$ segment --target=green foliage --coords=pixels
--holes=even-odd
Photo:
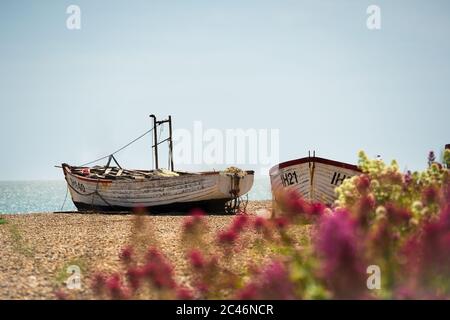
[[[29,257],[33,256],[34,252],[34,248],[25,240],[24,240],[21,232],[19,228],[16,224],[12,223],[8,225],[8,226],[14,250],[19,253]]]
[[[67,272],[70,266],[76,266],[80,268],[80,272],[83,274],[88,270],[87,263],[85,259],[81,257],[80,257],[69,260],[57,270],[56,274],[55,279],[54,278],[56,284],[64,284],[71,274]]]

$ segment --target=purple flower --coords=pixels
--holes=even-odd
[[[409,186],[411,183],[413,178],[412,177],[412,173],[409,169],[404,176],[404,182],[406,186]]]
[[[277,260],[273,260],[262,269],[260,273],[242,289],[237,294],[238,299],[260,299],[267,300],[265,299],[278,300],[290,300],[295,299],[295,295],[294,286],[292,282],[287,268],[283,262]]]
[[[355,220],[351,219],[350,214],[346,211],[341,210],[329,216],[324,216],[319,227],[316,243],[316,249],[323,263],[322,276],[328,284],[330,288],[334,293],[336,298],[357,298],[361,293],[365,286],[363,265],[361,260],[362,254],[358,245],[362,240],[358,236],[357,224]]]
[[[434,151],[430,151],[428,157],[428,163],[430,167],[433,163],[434,163],[436,158],[435,157]]]

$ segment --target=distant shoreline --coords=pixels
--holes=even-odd
[[[75,211],[76,209],[72,202],[70,194],[68,194],[65,203],[64,201],[67,191],[67,186],[66,182],[63,178],[62,180],[32,180],[24,181],[20,180],[14,181],[0,181],[0,215],[5,214],[49,213],[58,211]],[[271,199],[271,191],[269,178],[256,178],[252,188],[248,194],[249,201],[262,201]],[[63,210],[61,209],[64,202]]]

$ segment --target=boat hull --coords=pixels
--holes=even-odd
[[[209,211],[214,210],[223,212],[225,208],[225,203],[233,198],[230,192],[233,188],[238,190],[237,197],[245,194],[251,189],[253,182],[253,171],[248,171],[243,177],[237,177],[217,172],[212,172],[188,174],[172,177],[160,177],[149,179],[135,180],[124,180],[94,179],[85,177],[72,173],[71,166],[63,165],[64,174],[67,181],[72,199],[75,205],[79,210],[116,211],[131,211],[143,208],[156,213],[176,210],[182,212],[188,211],[194,208],[201,208]]]
[[[282,163],[273,167],[270,171],[270,176],[272,192],[275,201],[279,195],[285,193],[295,192],[304,199],[316,202],[321,202],[328,205],[332,205],[336,199],[335,188],[339,186],[344,180],[356,175],[361,174],[361,170],[357,166],[349,164],[321,158],[317,157],[307,157]]]

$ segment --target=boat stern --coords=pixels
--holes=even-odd
[[[242,196],[248,193],[252,187],[254,182],[254,171],[247,171],[229,172],[225,171],[220,173],[219,180],[219,189],[222,194],[226,197],[233,198]]]

